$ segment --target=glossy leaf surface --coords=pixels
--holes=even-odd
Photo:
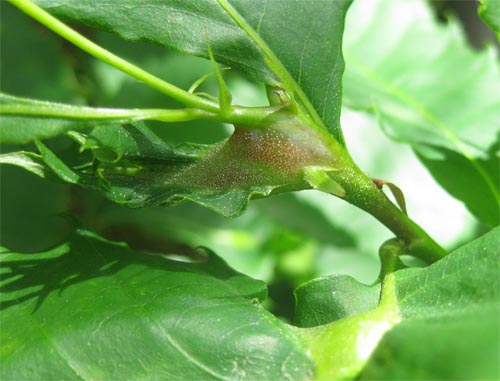
[[[186,263],[133,251],[123,244],[107,241],[88,231],[77,230],[67,242],[48,251],[29,254],[3,252],[1,256],[2,278],[2,330],[1,379],[35,380],[46,379],[151,379],[155,378],[212,380],[217,379],[304,379],[311,375],[313,365],[301,348],[300,340],[294,331],[262,308],[258,302],[267,296],[265,284],[235,272],[213,254],[209,253],[207,263]]]

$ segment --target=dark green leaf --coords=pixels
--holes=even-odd
[[[140,160],[141,156],[153,160],[164,160],[168,159],[172,161],[191,163],[197,160],[204,151],[209,151],[211,146],[207,145],[184,144],[175,149],[161,140],[159,137],[143,124],[137,123],[133,125],[127,125],[117,128],[114,126],[101,126],[94,128],[82,145],[82,149],[91,149],[98,160],[105,162],[116,162],[124,158]]]
[[[500,40],[500,2],[497,0],[480,0],[481,5],[478,9],[479,14],[484,21],[484,22],[488,24],[497,35]]]
[[[344,79],[344,101],[348,107],[370,110],[376,114],[382,127],[388,136],[398,141],[410,144],[426,164],[432,162],[432,172],[451,194],[459,197],[480,220],[494,226],[498,224],[498,214],[493,212],[499,208],[498,170],[498,159],[494,153],[500,129],[500,102],[499,69],[495,53],[491,50],[478,53],[469,49],[455,22],[445,28],[438,25],[430,11],[423,2],[378,0],[367,4],[360,2],[351,9],[346,21],[345,44],[346,73]],[[460,162],[467,162],[467,168],[458,176],[452,177],[447,171],[458,161],[450,157],[449,152],[460,157]],[[473,185],[474,190],[462,186],[463,181]],[[497,163],[492,166],[484,164],[493,160]],[[441,181],[446,176],[448,181]]]
[[[278,85],[278,79],[276,74],[265,61],[263,47],[249,36],[232,18],[222,5],[223,1],[207,0],[195,1],[171,0],[160,3],[153,0],[129,0],[112,3],[88,0],[83,2],[46,0],[35,1],[50,12],[62,18],[111,31],[129,40],[147,40],[186,53],[208,57],[208,42],[217,61],[239,69],[270,85]],[[304,91],[305,97],[301,101],[310,102],[318,116],[339,141],[343,141],[339,123],[341,96],[341,79],[343,68],[341,46],[344,16],[351,0],[332,1],[318,0],[306,4],[299,0],[282,2],[261,0],[241,1],[230,1],[243,19],[270,49],[291,76],[291,80],[296,83],[291,91]]]
[[[252,196],[265,196],[284,187],[297,187],[302,183],[300,166],[321,163],[324,159],[316,155],[318,151],[312,153],[300,149],[296,143],[301,135],[293,121],[289,124],[278,124],[265,130],[245,130],[237,129],[230,139],[214,146],[180,146],[173,155],[154,160],[147,151],[141,151],[141,157],[126,157],[132,164],[133,175],[127,178],[113,170],[116,166],[110,168],[102,167],[101,175],[109,179],[114,186],[134,187],[138,200],[131,200],[129,206],[143,206],[147,204],[177,203],[185,199],[191,200],[209,207],[226,216],[232,216],[241,214]]]
[[[267,296],[265,284],[235,272],[212,253],[206,263],[184,263],[132,251],[126,245],[109,242],[88,231],[78,230],[68,242],[48,251],[31,254],[2,253],[2,330],[1,379],[33,380],[48,379],[143,379],[195,380],[236,379],[305,379],[312,375],[312,362],[304,353],[296,333],[262,308],[258,302]]]

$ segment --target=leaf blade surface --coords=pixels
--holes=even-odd
[[[264,282],[254,280],[233,271],[212,253],[206,263],[184,263],[132,251],[126,245],[107,241],[88,231],[78,230],[67,242],[51,250],[34,254],[2,253],[2,328],[2,377],[12,379],[69,378],[73,379],[110,378],[151,378],[166,377],[170,379],[252,379],[271,376],[278,379],[289,377],[302,378],[310,374],[312,363],[302,351],[299,337],[288,327],[263,309],[258,302],[267,296]],[[19,334],[21,326],[26,328],[27,335]]]

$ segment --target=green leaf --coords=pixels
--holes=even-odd
[[[135,123],[132,125],[127,125],[119,127],[113,126],[101,126],[94,128],[90,134],[86,137],[81,150],[91,149],[98,160],[105,162],[116,162],[122,159],[133,158],[140,159],[141,156],[152,159],[161,160],[169,159],[173,161],[192,163],[204,152],[208,150],[209,145],[184,144],[176,150],[162,140],[146,126],[140,123]]]
[[[494,51],[475,52],[468,48],[460,30],[455,23],[445,27],[438,25],[430,11],[422,1],[397,1],[379,0],[365,4],[360,2],[350,10],[346,22],[344,53],[346,61],[346,72],[344,78],[344,102],[348,107],[370,110],[378,117],[381,126],[388,136],[397,141],[410,144],[426,164],[432,160],[432,173],[451,194],[459,197],[480,220],[494,226],[498,224],[499,191],[497,178],[499,170],[495,149],[500,129],[500,104],[499,67]],[[460,176],[450,176],[448,170],[458,161],[450,157],[449,152],[468,164]],[[474,191],[463,188],[463,182],[473,185]],[[484,164],[493,160],[496,164],[491,166]],[[448,181],[442,181],[445,176]]]
[[[452,380],[457,379],[499,379],[498,359],[500,352],[500,272],[498,265],[500,254],[500,228],[496,228],[482,237],[458,249],[446,258],[428,268],[404,270],[396,273],[397,299],[403,322],[388,334],[379,345],[364,375],[364,379],[376,379],[427,378]]]
[[[499,379],[498,360],[500,353],[498,346],[500,341],[498,317],[500,313],[500,308],[486,306],[479,311],[470,313],[453,314],[437,319],[417,319],[408,323],[403,322],[392,330],[381,342],[360,380],[400,380],[404,379],[419,380],[494,380]]]
[[[377,284],[371,287],[358,282],[354,278],[344,275],[332,275],[332,276],[317,278],[302,285],[295,290],[296,305],[295,322],[299,327],[312,327],[321,325],[362,313],[374,309],[377,305],[379,300],[380,284]]]
[[[260,0],[252,1],[232,1],[230,6],[226,0],[179,1],[172,0],[159,3],[153,0],[129,0],[111,3],[96,1],[81,2],[53,0],[36,0],[38,4],[58,17],[116,33],[128,40],[147,40],[185,53],[208,57],[207,41],[213,51],[215,59],[219,62],[241,70],[266,84],[276,85],[280,82],[299,100],[317,123],[326,127],[339,141],[343,142],[339,121],[341,98],[341,79],[343,68],[341,49],[343,22],[350,0],[334,1],[321,0],[310,2],[306,6],[299,0],[280,2]]]
[[[500,2],[497,0],[480,0],[481,5],[478,9],[479,14],[485,23],[489,25],[496,34],[500,40]]]
[[[500,228],[496,228],[482,237],[454,251],[450,255],[428,267],[405,269],[386,276],[383,283],[380,306],[368,312],[355,301],[353,309],[345,308],[345,300],[367,300],[369,305],[375,301],[369,290],[350,280],[346,283],[342,278],[324,278],[307,284],[297,292],[297,301],[306,305],[297,307],[299,323],[311,324],[331,321],[323,312],[328,311],[336,318],[343,318],[317,327],[303,329],[302,334],[310,340],[310,347],[318,367],[317,379],[340,379],[357,376],[368,361],[360,379],[388,379],[392,380],[411,379],[499,379],[498,358],[500,354],[500,271],[498,264],[500,253]],[[357,307],[360,313],[354,315]]]
[[[36,154],[32,152],[21,152],[15,152],[3,154],[0,154],[0,165],[7,164],[19,167],[24,169],[42,178],[46,178],[51,175],[50,171],[46,166],[41,156]]]
[[[81,162],[84,158],[79,151],[73,153],[74,166],[69,164],[39,140],[37,145],[47,166],[63,181],[99,190],[114,202],[132,207],[143,207],[157,205],[175,205],[187,199],[206,206],[226,216],[235,216],[243,213],[252,197],[263,197],[279,191],[308,187],[303,178],[303,168],[318,166],[325,167],[331,163],[331,155],[315,134],[294,117],[277,118],[265,129],[248,130],[237,128],[230,138],[218,144],[208,145],[183,144],[177,147],[170,147],[145,126],[137,125],[99,127],[88,136],[81,135],[78,139],[83,140],[83,148],[91,148],[94,155],[94,162]]]
[[[5,253],[1,256],[2,278],[1,379],[35,380],[46,379],[165,379],[173,380],[256,379],[305,379],[311,377],[313,365],[302,349],[299,337],[292,329],[263,309],[258,302],[267,296],[265,284],[234,272],[214,254],[209,253],[207,263],[185,263],[132,251],[124,244],[109,242],[89,231],[77,230],[67,242],[50,250],[31,254]]]

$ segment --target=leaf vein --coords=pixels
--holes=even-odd
[[[65,353],[61,351],[52,338],[46,332],[41,324],[35,316],[31,313],[26,310],[27,306],[22,306],[22,310],[36,326],[46,340],[49,344],[55,351],[64,361],[80,380],[91,380],[82,376],[81,372],[76,369],[71,362],[68,357]]]
[[[142,305],[138,304],[138,308],[142,311],[144,317],[151,322],[152,325],[158,329],[168,341],[176,351],[178,351],[181,355],[187,359],[189,363],[193,364],[205,372],[218,379],[230,381],[230,379],[218,373],[194,357],[179,344],[166,329],[155,320]],[[106,264],[106,261],[99,248],[95,246],[91,240],[84,236],[83,237],[88,245],[100,256]],[[118,288],[125,296],[135,302],[135,297],[124,290],[119,281],[113,278],[113,282],[117,284]]]

